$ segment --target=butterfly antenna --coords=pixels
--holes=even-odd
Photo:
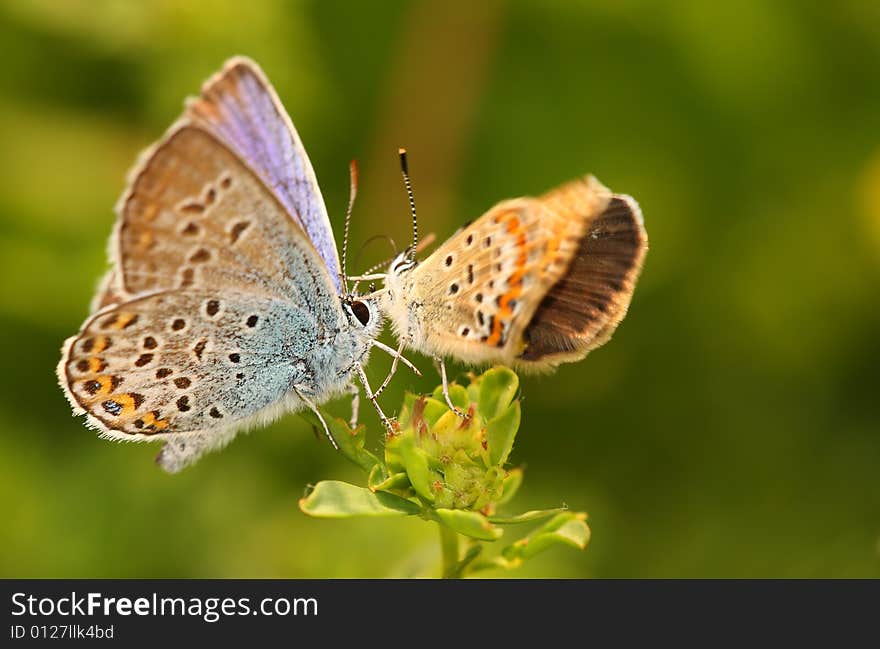
[[[349,167],[350,171],[350,195],[344,223],[344,229],[342,247],[342,252],[341,275],[343,290],[348,292],[347,261],[347,252],[349,236],[350,224],[354,203],[357,195],[358,175],[358,169],[356,160],[352,160]]]
[[[396,244],[390,236],[382,234],[376,234],[367,239],[360,247],[354,259],[356,267],[360,258],[367,246],[369,244],[376,240],[383,239],[387,241],[392,248],[393,252],[392,256],[377,263],[361,273],[362,274],[369,274],[382,267],[387,265],[397,256],[398,252]]]
[[[418,231],[415,202],[413,193],[409,177],[408,170],[407,153],[405,148],[399,148],[399,154],[402,173],[410,205],[413,224],[413,238],[411,246],[408,250],[410,257],[413,257],[418,243]]]
[[[392,247],[394,251],[393,255],[376,263],[360,274],[366,275],[370,274],[383,267],[387,267],[389,263],[395,259],[398,254],[397,248],[393,239],[387,235],[378,234],[371,237],[365,241],[355,259],[355,265],[359,257],[366,245],[376,239],[383,238],[387,240]],[[415,250],[416,254],[420,253],[423,249],[432,244],[436,238],[436,234],[432,232],[421,239]]]

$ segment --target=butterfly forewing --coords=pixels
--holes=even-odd
[[[246,287],[253,292],[293,298],[300,302],[315,297],[302,294],[302,286],[290,269],[304,253],[317,257],[301,229],[289,218],[282,207],[256,176],[214,136],[193,126],[185,125],[170,133],[157,147],[137,175],[120,208],[120,221],[115,234],[122,294],[133,295],[160,290],[208,287]],[[317,282],[324,297],[335,293],[327,275],[328,282]],[[297,240],[299,246],[290,246],[291,239]]]
[[[273,89],[257,65],[249,59],[238,57],[229,61],[221,72],[204,84],[200,97],[188,103],[187,117],[220,137],[266,184],[286,209],[288,213],[307,234],[326,265],[337,292],[341,293],[338,275],[340,267],[332,230],[324,202],[310,162],[296,130]]]

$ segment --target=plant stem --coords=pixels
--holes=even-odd
[[[454,573],[459,560],[459,534],[445,525],[438,523],[441,540],[442,564],[442,578],[447,578]]]

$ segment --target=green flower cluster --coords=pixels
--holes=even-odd
[[[583,549],[590,537],[585,514],[570,512],[563,508],[533,511],[511,516],[498,515],[496,509],[509,503],[523,482],[523,470],[505,468],[520,424],[521,408],[516,396],[519,386],[518,376],[506,367],[495,367],[479,375],[470,375],[468,386],[449,385],[450,401],[467,416],[462,417],[448,407],[439,387],[429,396],[406,393],[395,432],[386,438],[383,459],[366,450],[364,428],[350,429],[341,419],[327,418],[331,431],[345,456],[368,473],[366,488],[337,481],[320,481],[300,502],[300,509],[315,517],[382,516],[417,516],[441,524],[446,576],[458,576],[484,568],[511,568],[545,548],[559,543]],[[545,520],[543,526],[505,548],[493,558],[477,560],[483,551],[479,541],[495,541],[504,534],[503,526]],[[458,534],[471,538],[472,547],[462,558],[458,548]]]
[[[395,486],[404,486],[404,496],[408,488],[424,505],[436,508],[465,509],[492,514],[496,504],[510,499],[519,485],[521,473],[511,474],[503,468],[511,450],[520,421],[520,402],[512,399],[519,384],[516,375],[506,368],[496,368],[474,378],[467,388],[453,384],[450,389],[450,400],[467,415],[464,419],[448,408],[439,387],[431,397],[407,394],[399,421],[400,431],[387,439],[385,450],[385,466],[392,474],[385,481],[373,485],[375,489],[393,491]]]

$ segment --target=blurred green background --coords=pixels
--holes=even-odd
[[[527,467],[516,510],[566,504],[590,512],[593,540],[586,553],[557,548],[511,575],[525,577],[880,577],[880,5],[874,2],[657,2],[649,0],[569,2],[166,2],[7,0],[0,3],[0,244],[2,371],[0,382],[0,577],[373,577],[410,575],[440,556],[435,528],[418,520],[313,520],[295,505],[308,482],[363,479],[296,415],[240,439],[178,476],[166,476],[151,462],[159,447],[103,442],[72,416],[53,375],[61,342],[78,329],[105,263],[105,246],[127,169],[179,114],[183,101],[232,54],[247,54],[264,66],[304,139],[339,234],[348,192],[348,160],[359,158],[362,181],[353,234],[355,246],[378,232],[407,240],[408,212],[396,160],[396,147],[407,145],[422,227],[442,239],[504,197],[535,194],[589,170],[614,190],[636,196],[645,214],[652,247],[628,316],[609,345],[549,376],[523,378],[524,420],[512,460]],[[391,410],[405,386],[426,391],[439,381],[427,359],[415,358],[427,375],[420,383],[403,371],[383,403]],[[357,261],[360,268],[389,254],[386,243],[372,243]],[[370,376],[382,377],[388,361],[374,354]],[[365,422],[376,432],[379,421],[364,407]]]

